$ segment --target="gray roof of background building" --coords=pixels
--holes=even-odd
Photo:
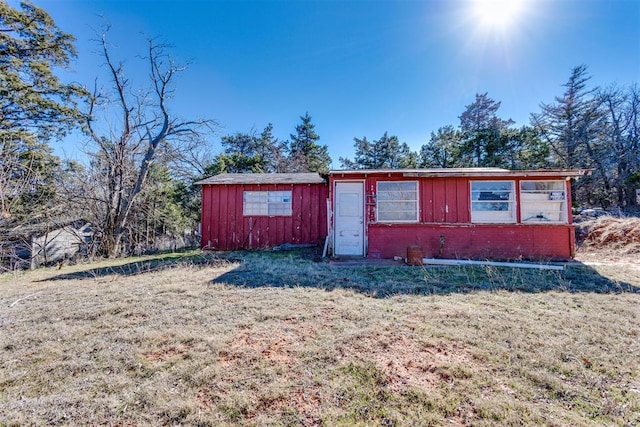
[[[317,173],[228,173],[211,176],[194,184],[199,185],[212,185],[235,184],[321,184],[327,181]]]

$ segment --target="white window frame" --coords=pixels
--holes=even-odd
[[[511,180],[482,180],[482,181],[470,181],[470,214],[472,223],[516,223],[516,216],[515,181]],[[505,199],[505,192],[507,196]]]
[[[376,184],[377,203],[376,204],[376,217],[378,222],[383,223],[415,223],[419,221],[419,188],[418,181],[401,181],[378,181]],[[381,190],[380,187],[381,183],[384,187],[385,184],[413,184],[415,189],[399,190]],[[392,206],[398,203],[403,203],[412,204],[413,208],[411,210],[401,209],[394,210],[392,209],[385,211],[380,209],[381,205],[388,205]],[[392,212],[398,213],[407,212],[414,213],[413,218],[407,219],[401,219],[385,218],[385,213],[394,213]],[[401,193],[400,198],[381,198],[380,195],[387,193],[391,196],[395,193]],[[402,193],[415,193],[415,197],[411,199],[401,198],[406,195]]]
[[[292,190],[286,190],[282,191],[243,191],[243,216],[267,216],[271,217],[278,216],[292,216]]]
[[[519,185],[520,193],[520,207],[521,223],[526,224],[542,224],[557,223],[564,224],[568,223],[567,206],[567,195],[566,182],[562,180],[521,180]]]

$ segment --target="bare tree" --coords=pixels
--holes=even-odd
[[[630,211],[638,211],[638,204],[636,191],[640,186],[640,89],[637,85],[633,85],[627,90],[613,87],[599,92],[599,97],[602,103],[607,119],[606,126],[603,126],[603,137],[607,150],[603,157],[608,160],[611,167],[611,173],[615,178],[617,204],[620,208]]]
[[[110,76],[110,89],[106,91],[100,89],[96,81],[84,118],[85,129],[96,151],[92,153],[91,173],[93,189],[80,197],[91,201],[98,215],[101,234],[100,252],[110,257],[118,256],[123,250],[123,237],[127,235],[127,227],[131,223],[135,205],[148,182],[149,173],[154,164],[166,164],[177,159],[185,153],[192,153],[208,132],[212,131],[216,125],[215,121],[206,119],[186,120],[175,117],[170,113],[168,105],[174,91],[175,76],[186,69],[174,62],[165,52],[166,46],[156,43],[153,39],[148,40],[147,56],[143,58],[149,67],[149,86],[146,90],[134,91],[122,65],[112,58],[107,41],[107,29],[99,41],[103,58]],[[108,129],[102,132],[100,125],[108,122]]]

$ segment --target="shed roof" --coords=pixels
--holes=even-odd
[[[317,173],[229,173],[222,173],[194,183],[197,185],[212,185],[235,184],[321,184],[326,182],[324,178]]]
[[[586,169],[551,169],[529,170],[511,170],[499,168],[486,168],[478,167],[476,168],[445,168],[423,169],[391,169],[361,170],[334,170],[330,171],[330,175],[334,176],[347,175],[368,175],[379,174],[400,175],[404,177],[577,177],[590,174],[592,170]]]

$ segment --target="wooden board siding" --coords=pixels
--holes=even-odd
[[[294,244],[307,244],[320,245],[327,234],[326,219],[326,201],[328,190],[326,184],[234,184],[212,185],[202,184],[201,247],[206,249],[227,250],[269,248],[287,243]],[[292,191],[292,216],[243,216],[243,191]]]
[[[366,216],[368,223],[376,223],[376,201],[377,182],[398,181],[418,181],[419,205],[419,223],[470,223],[470,195],[469,180],[465,178],[405,178],[388,174],[373,175],[363,176],[353,175],[343,179],[331,179],[332,183],[336,181],[346,182],[353,181],[365,181]]]
[[[386,259],[396,256],[406,257],[408,246],[417,245],[423,248],[424,257],[437,257],[457,259],[570,259],[575,251],[574,227],[570,225],[490,225],[470,224],[466,225],[424,224],[370,224],[368,228],[368,257]],[[440,236],[444,239],[443,253],[440,253]]]
[[[344,174],[337,172],[330,175],[330,188],[334,188],[334,182],[365,181],[366,216],[365,234],[367,257],[387,259],[396,256],[406,257],[408,246],[418,245],[423,247],[425,257],[488,259],[570,259],[575,251],[575,232],[571,222],[569,181],[566,182],[568,224],[522,224],[520,216],[519,184],[523,180],[565,180],[560,172],[556,177],[551,174],[542,176],[488,175],[475,176],[471,173],[467,176],[405,176],[403,172],[385,171],[364,171]],[[470,181],[514,181],[516,224],[471,224],[471,202]],[[387,181],[418,181],[418,223],[377,223],[376,218],[376,199],[377,183]],[[440,250],[441,235],[444,240],[444,247]]]

